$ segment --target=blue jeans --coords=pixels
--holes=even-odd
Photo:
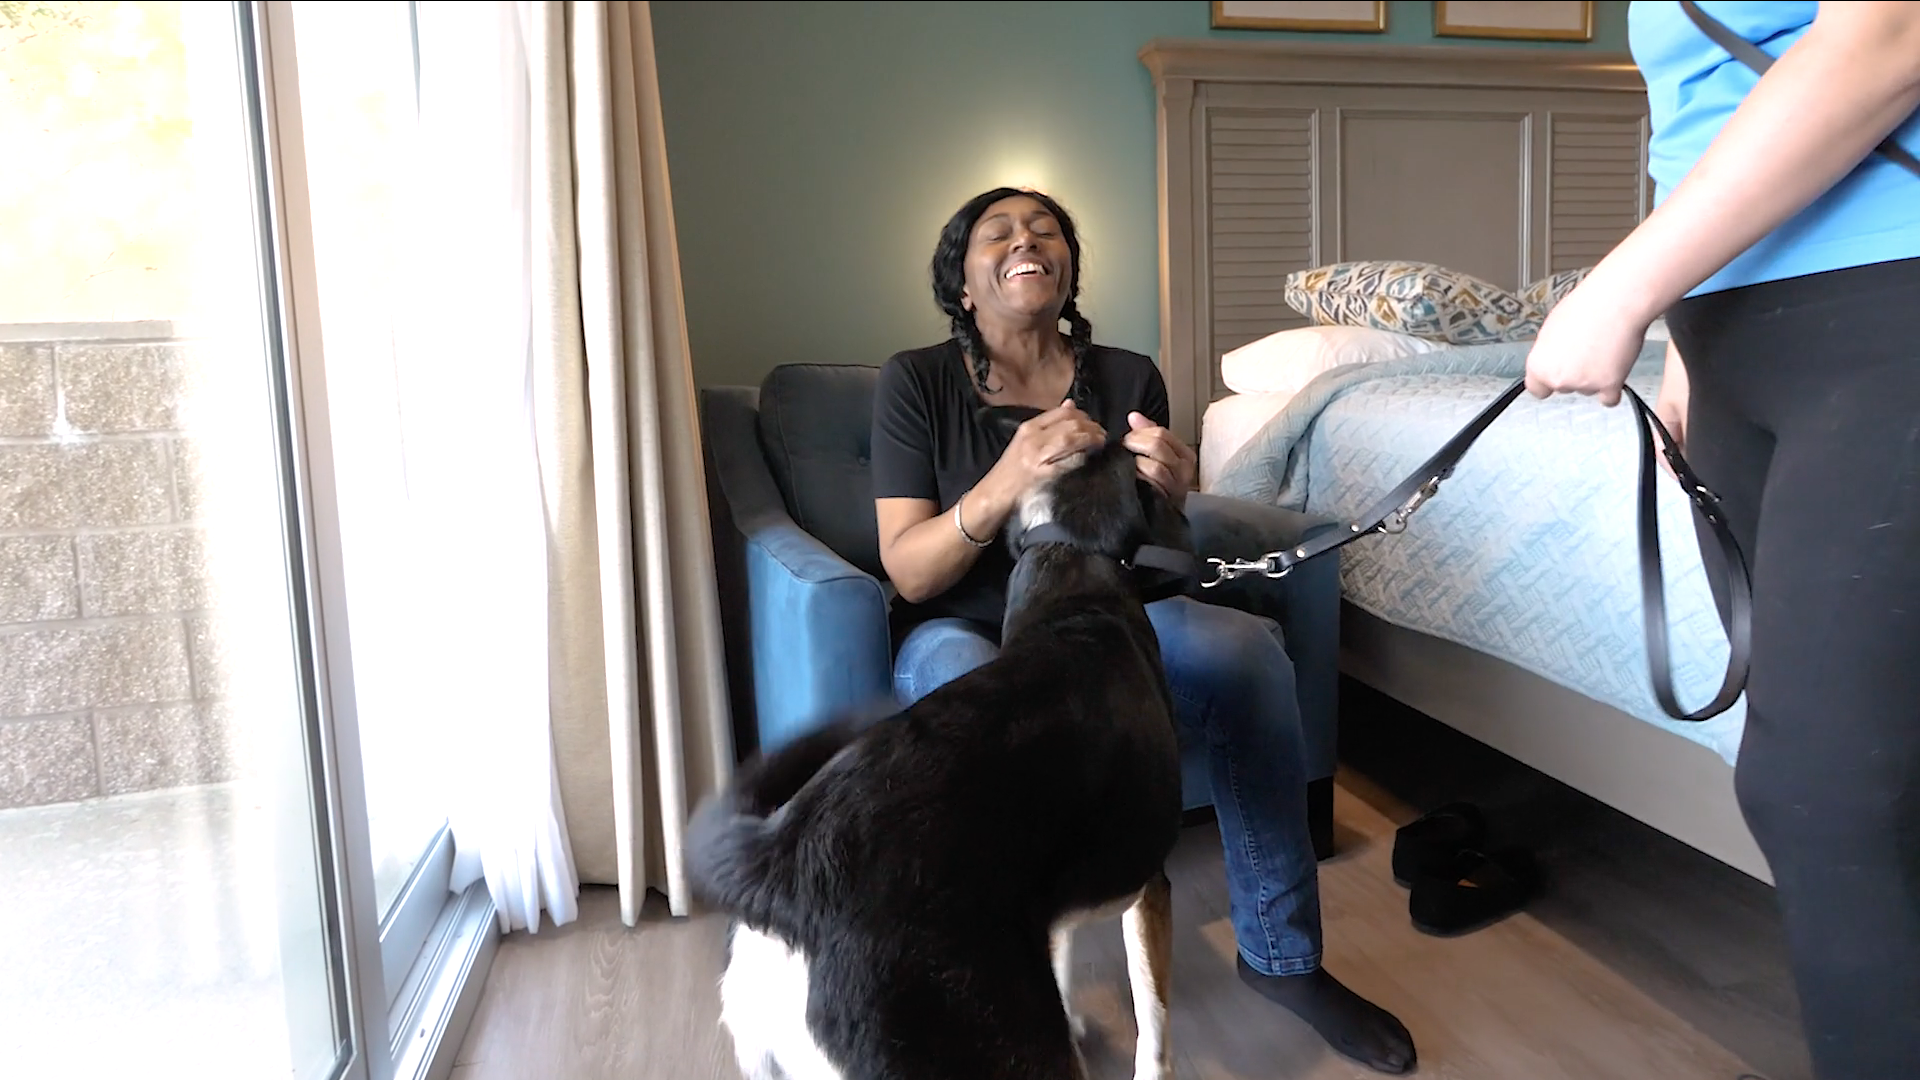
[[[1208,748],[1213,801],[1224,848],[1232,924],[1240,953],[1253,969],[1267,975],[1297,975],[1319,967],[1322,944],[1316,861],[1308,831],[1304,743],[1292,665],[1275,622],[1241,611],[1175,596],[1146,606],[1160,642],[1184,746],[1191,737],[1203,738]],[[893,669],[896,696],[904,706],[998,655],[997,628],[957,618],[937,618],[914,627],[899,647]]]

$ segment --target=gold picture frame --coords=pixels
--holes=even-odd
[[[1434,31],[1436,36],[1524,40],[1589,42],[1593,40],[1593,5],[1591,0],[1471,0],[1467,2],[1435,0]]]
[[[1240,0],[1211,0],[1211,27],[1222,29],[1244,29],[1344,32],[1384,32],[1386,28],[1386,4],[1383,0]]]

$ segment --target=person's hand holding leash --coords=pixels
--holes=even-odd
[[[1632,315],[1632,298],[1616,295],[1598,268],[1550,311],[1528,355],[1525,379],[1528,392],[1539,398],[1570,392],[1596,396],[1603,406],[1618,405],[1626,379],[1641,349],[1652,317],[1641,319]]]
[[[1137,455],[1138,475],[1161,490],[1176,507],[1183,507],[1186,496],[1194,486],[1197,469],[1197,456],[1172,432],[1137,411],[1128,414],[1129,431],[1122,443]]]

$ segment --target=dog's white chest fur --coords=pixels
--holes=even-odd
[[[806,958],[782,940],[741,925],[734,930],[730,960],[720,982],[721,1020],[732,1037],[739,1066],[746,1080],[842,1080],[842,1074],[818,1047],[807,1027],[806,1016],[809,992],[809,970]]]

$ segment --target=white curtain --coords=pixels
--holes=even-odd
[[[413,286],[419,294],[407,324],[416,341],[400,351],[400,399],[407,431],[412,587],[426,640],[416,644],[430,670],[412,680],[422,693],[415,707],[445,710],[451,719],[446,785],[456,852],[453,886],[457,891],[484,875],[504,930],[538,929],[543,908],[557,925],[576,917],[577,878],[560,798],[550,728],[547,538],[534,430],[528,96],[524,44],[512,5],[420,5],[420,149],[414,194]]]
[[[617,884],[626,923],[637,922],[647,889],[660,890],[674,915],[689,911],[679,841],[690,805],[724,779],[733,762],[711,548],[648,10],[644,3],[499,3],[420,6],[422,168],[420,307],[413,331],[434,342],[402,393],[409,428],[442,434],[410,468],[431,472],[415,493],[418,583],[441,658],[425,705],[455,710],[470,733],[454,757],[456,889],[484,875],[506,930],[538,930],[543,908],[557,925],[573,919],[580,882]]]

